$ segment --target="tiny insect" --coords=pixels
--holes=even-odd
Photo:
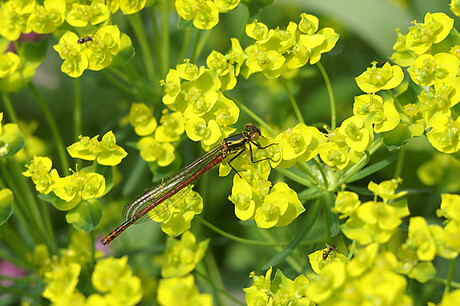
[[[326,243],[327,250],[324,250],[323,252],[322,259],[325,260],[329,257],[330,254],[331,256],[331,252],[335,251],[336,249],[337,251],[337,247],[334,245],[333,244],[329,245]]]
[[[77,42],[78,44],[82,44],[86,43],[87,44],[88,42],[92,42],[93,40],[93,36],[86,36],[84,37],[80,37]]]

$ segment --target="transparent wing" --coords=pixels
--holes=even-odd
[[[144,222],[151,219],[153,217],[159,217],[169,210],[191,191],[190,185],[194,185],[198,177],[192,183],[187,186],[180,186],[183,182],[194,175],[198,171],[213,160],[222,151],[219,145],[204,154],[193,162],[164,179],[158,182],[151,187],[147,189],[137,197],[126,204],[123,209],[123,216],[126,221],[134,217],[138,213],[155,201],[172,190],[181,187],[176,193],[162,203],[158,203],[150,211],[142,216],[134,222],[136,224]]]

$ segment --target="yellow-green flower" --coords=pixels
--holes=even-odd
[[[161,272],[163,278],[178,277],[182,277],[194,270],[196,264],[202,259],[209,244],[210,239],[197,243],[194,234],[187,230],[182,236],[180,240],[169,237],[166,244],[166,249],[163,255],[163,261],[164,261]]]
[[[241,220],[245,221],[253,218],[255,211],[256,205],[254,199],[252,199],[252,191],[251,187],[248,182],[244,180],[239,176],[235,175],[233,179],[233,185],[231,194],[228,198],[235,206],[235,215]]]
[[[164,143],[158,141],[154,138],[150,136],[148,137],[143,137],[137,144],[137,146],[143,159],[148,162],[155,162],[161,167],[165,167],[169,165],[174,161],[175,157],[174,153],[175,149],[171,143],[166,142]]]
[[[460,289],[456,289],[456,290],[449,292],[443,295],[441,302],[439,305],[442,306],[453,306],[457,304],[460,299]],[[460,15],[460,12],[459,12],[455,14],[458,16]],[[455,1],[457,0],[453,0],[451,1]],[[459,8],[460,6],[460,5],[458,6]]]
[[[456,77],[460,63],[460,61],[455,55],[448,53],[438,53],[433,56],[429,54],[424,54],[420,56],[413,62],[411,66],[407,69],[411,78],[417,85],[424,86],[430,86],[434,84],[436,80],[443,79],[447,77]]]
[[[206,60],[206,63],[209,69],[215,69],[219,77],[221,82],[221,86],[220,90],[224,91],[233,89],[237,81],[234,72],[234,66],[229,64],[226,59],[224,55],[219,52],[213,50]]]
[[[337,260],[341,261],[346,264],[348,261],[347,257],[342,254],[339,254],[335,249],[331,251],[330,246],[326,244],[326,248],[322,249],[320,249],[308,255],[309,261],[313,271],[317,274],[320,274],[322,269],[328,264]],[[325,260],[324,256],[325,252],[327,252],[330,251],[330,252]]]
[[[279,143],[282,151],[283,160],[289,161],[298,158],[301,163],[309,160],[318,154],[318,148],[319,144],[325,142],[326,140],[325,136],[315,127],[309,127],[302,123],[298,123],[295,127],[284,132],[275,137],[274,143]]]
[[[213,108],[219,96],[218,91],[221,86],[221,83],[215,71],[207,70],[200,75],[197,79],[187,82],[181,84],[181,87],[183,95],[179,95],[174,103],[174,107],[178,110],[182,112],[185,118],[189,119],[201,117],[203,116]]]
[[[160,125],[155,131],[155,139],[161,142],[171,142],[179,140],[179,137],[184,133],[185,129],[185,119],[180,112],[176,112],[170,113],[165,109],[161,118],[160,119]]]
[[[65,210],[69,210],[77,205],[81,199],[87,200],[102,197],[105,190],[105,180],[103,176],[97,173],[87,173],[80,171],[68,176],[60,178],[55,182],[52,189],[55,194],[64,201],[72,203],[73,207],[66,207]]]
[[[275,185],[270,192],[264,199],[262,205],[256,209],[255,216],[255,220],[259,228],[269,228],[274,226],[279,227],[285,226],[290,223],[305,210],[300,201],[297,195],[287,184],[280,182]]]
[[[420,103],[420,110],[422,113],[427,126],[430,127],[438,120],[438,117],[451,116],[451,108],[457,104],[460,100],[460,90],[458,90],[460,83],[460,77],[447,77],[441,80],[436,80],[434,87],[431,87],[427,90],[422,90],[417,97]]]
[[[460,150],[460,117],[458,117],[456,121],[452,118],[447,116],[442,116],[432,123],[433,127],[431,131],[427,133],[427,137],[431,144],[439,151],[446,153],[454,153]]]
[[[157,296],[157,300],[160,305],[175,305],[179,306],[196,305],[208,306],[212,305],[212,296],[208,294],[200,294],[195,284],[193,275],[189,274],[188,276],[178,278],[161,279],[159,283]]]
[[[7,52],[1,55],[0,56],[0,78],[5,78],[11,75],[16,71],[19,66],[20,62],[20,59],[18,55],[12,52]]]
[[[36,186],[36,190],[43,194],[47,194],[52,190],[55,183],[59,180],[59,176],[57,170],[52,168],[52,160],[46,157],[34,156],[33,160],[29,163],[31,164],[25,166],[29,169],[22,173],[25,177],[30,177]]]
[[[309,298],[315,303],[319,304],[325,301],[336,291],[345,283],[347,276],[345,265],[342,261],[334,261],[327,265],[323,268],[320,275],[310,283],[306,290],[307,296]]]
[[[379,184],[377,184],[371,181],[368,185],[368,189],[372,192],[373,192],[375,196],[379,196],[383,199],[385,203],[389,200],[393,200],[401,197],[406,195],[408,191],[403,191],[398,193],[394,193],[398,187],[398,185],[403,181],[400,179],[393,179],[391,180],[384,181]]]
[[[301,20],[299,23],[298,27],[301,32],[308,35],[313,35],[318,30],[319,24],[319,20],[316,16],[304,13],[300,14]]]
[[[373,140],[373,134],[371,125],[369,124],[366,125],[364,121],[360,117],[352,116],[344,121],[339,128],[340,133],[345,136],[345,141],[348,146],[355,151],[362,152],[370,147]]]
[[[196,141],[202,141],[203,145],[210,146],[215,145],[221,138],[222,134],[220,129],[217,123],[213,120],[210,120],[207,124],[204,119],[200,118],[195,118],[197,119],[192,119],[188,120],[185,124],[185,130],[187,135],[191,140]]]
[[[354,97],[353,113],[357,116],[362,118],[366,122],[370,117],[374,126],[374,132],[379,133],[389,131],[396,127],[400,121],[400,117],[397,111],[392,102],[388,101],[383,102],[382,96],[370,94],[362,95]]]
[[[42,34],[54,32],[65,20],[65,16],[66,0],[45,0],[42,6],[36,3],[33,13],[29,16],[28,20],[28,24],[33,32]]]
[[[126,151],[121,147],[116,144],[116,140],[115,136],[112,131],[108,131],[102,138],[102,141],[97,141],[98,135],[90,139],[90,138],[86,136],[84,137],[80,135],[80,140],[66,148],[67,150],[73,158],[80,158],[86,160],[96,160],[99,164],[107,166],[114,166],[120,163],[123,158],[127,155]]]
[[[72,8],[69,12],[66,17],[66,21],[71,25],[75,27],[85,27],[90,23],[94,25],[101,23],[107,20],[110,16],[110,11],[106,4],[105,6],[104,0],[96,0],[92,1],[90,5],[86,5],[78,3],[73,3]]]
[[[109,66],[112,61],[114,55],[117,54],[120,49],[121,39],[121,34],[116,24],[111,26],[106,26],[99,29],[92,37],[92,41],[88,43],[88,48],[86,48],[86,53],[88,57],[89,63],[89,69],[97,71],[101,70]]]
[[[218,23],[219,19],[219,11],[216,5],[213,1],[205,0],[176,0],[175,4],[177,12],[183,19],[188,20],[193,20],[193,25],[197,28],[202,30],[211,29]]]
[[[146,1],[147,0],[137,0],[133,1],[125,0],[120,0],[120,8],[124,15],[128,15],[133,14],[141,10],[145,7]]]
[[[257,41],[267,39],[269,34],[269,30],[267,26],[257,20],[254,20],[251,24],[247,24],[245,28],[245,32],[247,36]]]
[[[196,79],[202,75],[206,70],[203,66],[199,67],[199,69],[197,65],[191,63],[189,59],[185,59],[183,64],[176,65],[176,69],[179,77],[183,79],[188,81],[192,81]],[[170,72],[172,72],[171,69]]]
[[[133,276],[131,269],[127,263],[128,257],[125,256],[121,258],[113,258],[111,257],[97,261],[93,273],[91,277],[92,283],[95,289],[102,293],[107,293],[104,297],[110,300],[112,302],[107,305],[121,304],[122,305],[135,305],[141,301],[142,297],[142,289],[140,280],[137,276]]]
[[[249,69],[248,76],[253,73],[258,72],[263,72],[266,77],[271,78],[275,78],[279,76],[281,72],[281,68],[285,62],[285,58],[279,53],[275,50],[264,50],[264,48],[258,47],[260,45],[256,44],[254,48],[246,49],[245,51],[248,56],[246,64]]]
[[[22,33],[26,33],[30,32],[27,20],[29,16],[32,12],[34,8],[35,2],[34,0],[25,0],[23,1],[3,1],[0,7],[0,35],[11,41],[16,41]]]
[[[370,93],[375,93],[381,90],[387,90],[392,89],[396,87],[403,81],[404,75],[403,71],[400,67],[396,65],[392,66],[387,62],[380,68],[377,67],[377,61],[372,62],[372,67],[369,68],[359,76],[355,78],[355,80],[358,86],[363,92]]]
[[[332,209],[333,212],[343,214],[339,217],[341,218],[345,218],[351,215],[357,208],[360,204],[360,201],[357,193],[346,191],[340,191],[337,195],[334,206]]]
[[[246,58],[246,56],[238,40],[234,38],[231,38],[231,41],[232,47],[228,54],[227,53],[226,57],[229,63],[230,64],[234,66],[234,75],[237,76],[239,75],[241,66],[242,66]]]
[[[413,21],[414,26],[410,27],[406,39],[407,48],[419,55],[425,53],[432,45],[440,42],[445,39],[450,32],[455,21],[443,13],[427,13],[424,19],[424,23],[417,23]]]
[[[331,166],[335,166],[340,170],[346,168],[349,163],[351,158],[349,153],[334,142],[328,142],[319,144],[318,150],[321,160],[327,164]]]
[[[82,75],[85,69],[89,68],[89,63],[87,55],[82,51],[82,45],[77,43],[79,38],[74,32],[67,31],[60,39],[57,45],[52,47],[58,52],[60,56],[64,61],[61,66],[61,70],[65,73],[74,78],[78,77]]]
[[[417,250],[417,258],[422,261],[432,261],[436,254],[436,244],[432,236],[427,224],[426,220],[422,217],[410,217],[409,228],[408,240],[406,243],[411,247]]]
[[[180,76],[177,70],[171,69],[170,69],[166,77],[166,81],[162,80],[159,84],[164,87],[164,91],[165,95],[163,96],[162,101],[167,106],[171,105],[175,102],[176,98],[180,91],[180,87],[181,83],[180,80]]]
[[[153,114],[153,110],[143,103],[133,103],[130,108],[129,119],[131,124],[135,129],[136,134],[140,136],[146,136],[153,133],[157,126],[157,122]]]
[[[241,0],[214,0],[214,2],[216,5],[219,11],[219,12],[224,13],[234,9],[235,8],[239,5],[240,1]]]
[[[68,263],[61,262],[53,267],[50,271],[45,273],[45,281],[46,287],[42,294],[46,298],[54,303],[58,304],[71,298],[75,291],[78,283],[78,278],[80,274],[81,268],[79,264],[74,262]]]
[[[446,225],[444,229],[444,238],[447,245],[449,247],[455,250],[457,253],[460,252],[460,222],[454,221],[456,220],[450,220]]]
[[[440,209],[437,210],[436,213],[438,217],[444,217],[450,220],[455,220],[456,222],[460,222],[460,195],[454,194],[441,194],[442,201],[441,204]]]

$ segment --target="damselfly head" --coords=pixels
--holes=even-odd
[[[261,136],[261,132],[260,131],[254,124],[250,123],[248,123],[247,125],[246,123],[245,129],[247,133],[247,134],[252,141],[256,141]]]

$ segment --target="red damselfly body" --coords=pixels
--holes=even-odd
[[[256,142],[261,135],[260,130],[252,124],[246,124],[244,133],[242,133],[230,136],[222,140],[220,144],[207,152],[193,162],[152,186],[146,190],[136,198],[126,204],[123,210],[123,216],[126,221],[115,229],[100,241],[104,245],[109,243],[118,236],[131,225],[137,223],[141,223],[152,219],[151,215],[160,204],[176,195],[178,199],[174,198],[173,205],[183,198],[187,192],[182,192],[183,188],[189,187],[202,176],[206,172],[223,161],[228,155],[235,154],[228,163],[234,170],[230,163],[244,152],[248,143],[251,161],[258,162],[266,159],[254,161],[253,157],[251,143],[260,149],[266,149]]]

